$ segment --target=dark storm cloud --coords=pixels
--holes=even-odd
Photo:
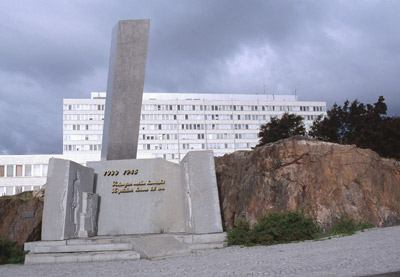
[[[90,91],[104,91],[106,87],[111,30],[119,19],[151,18],[151,26],[145,86],[145,91],[239,93],[263,93],[265,88],[266,93],[287,94],[296,90],[300,100],[318,100],[327,101],[329,106],[335,102],[342,103],[346,99],[372,103],[376,101],[379,95],[384,95],[389,107],[389,113],[400,115],[399,79],[400,59],[397,15],[400,10],[400,2],[395,0],[377,1],[372,0],[346,1],[265,1],[206,0],[146,1],[14,1],[8,0],[0,2],[0,154],[60,153],[62,141],[62,98],[88,98]]]

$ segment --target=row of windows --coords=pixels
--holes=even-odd
[[[0,186],[0,196],[11,195],[13,195],[21,193],[25,191],[29,191],[36,190],[40,189],[40,186],[10,186],[4,187],[6,186]]]
[[[181,143],[179,149],[184,150],[189,150],[212,149],[250,149],[250,148],[255,146],[257,144],[255,143],[207,143],[209,144],[201,143]],[[141,144],[143,145],[139,145],[139,149],[142,150],[177,150],[177,144]]]
[[[240,130],[258,130],[260,125],[256,124],[141,124],[140,127],[141,130],[177,130],[179,127],[179,130],[206,130],[220,130],[233,130],[231,129]]]
[[[326,107],[322,106],[300,106],[300,111],[318,111],[323,112],[321,111],[326,111]]]
[[[68,120],[70,121],[85,120],[96,120],[101,121],[99,120],[104,120],[104,114],[65,114],[63,115],[63,119],[64,121]]]
[[[178,135],[176,134],[157,134],[159,135],[151,134],[153,135],[145,134],[141,134],[143,135],[139,135],[139,140],[176,140],[178,139]]]
[[[144,104],[142,107],[142,111],[196,111],[204,111],[202,110],[211,111],[311,111],[309,110],[318,111],[325,111],[327,107],[323,106],[298,106],[276,105],[259,105],[261,106],[253,105],[155,105]]]
[[[103,110],[105,109],[105,105],[103,104],[64,104],[63,106],[63,110]]]
[[[101,144],[93,144],[81,145],[77,145],[67,144],[69,145],[64,145],[64,151],[101,151]]]
[[[187,140],[204,139],[206,138],[211,140],[218,139],[257,139],[257,133],[235,134],[231,133],[205,134],[204,133],[190,134],[184,133],[186,134],[142,134],[139,136],[139,140],[177,140],[178,138],[181,140]],[[63,135],[64,141],[81,141],[85,140],[92,141],[102,141],[102,135]],[[80,149],[87,150],[92,150],[87,144],[85,147]],[[63,149],[67,151],[69,149]],[[66,148],[66,145],[63,147]]]
[[[44,164],[36,164],[32,165],[30,164],[28,165],[0,165],[0,177],[36,177],[47,176],[48,165]]]
[[[216,114],[209,114],[205,115],[201,114],[172,115],[158,114],[142,114],[141,119],[144,120],[269,120],[270,116],[266,115],[236,115]]]
[[[152,157],[155,158],[161,158],[169,160],[172,160],[179,159],[179,155],[175,153],[169,153],[165,154],[153,154]]]
[[[302,117],[304,118],[304,119],[309,121],[313,121],[318,119],[319,115],[307,115]]]
[[[248,149],[254,146],[254,143],[237,143],[236,145],[233,143],[179,143],[179,149],[231,149],[235,148],[244,149],[244,148]],[[153,144],[145,143],[143,144],[139,144],[138,149],[143,150],[178,150],[178,143],[165,143]],[[101,151],[101,144],[89,145],[74,145],[70,144],[68,145],[64,145],[64,151]],[[210,139],[220,139],[233,138],[233,134],[210,134],[206,136]],[[236,134],[234,138],[241,139],[256,139],[258,135],[254,134]],[[183,141],[186,135],[186,139],[195,139],[199,138],[204,139],[205,138],[204,134],[187,134],[182,137]],[[4,173],[4,167],[3,169],[3,175]],[[39,176],[38,174],[33,176]],[[46,168],[47,171],[47,165]]]
[[[64,135],[63,138],[64,141],[84,141],[82,140],[91,141],[101,141],[102,139],[102,135],[98,134],[92,135],[78,135],[72,134],[74,135]]]
[[[69,131],[73,130],[80,131],[88,131],[86,130],[93,131],[102,131],[103,129],[103,124],[64,124],[63,126],[63,130]]]
[[[228,133],[208,134],[200,133],[194,134],[186,133],[184,134],[158,134],[160,135],[154,134],[144,134],[139,136],[139,140],[177,140],[179,137],[179,140],[190,140],[207,139],[211,140],[236,139],[257,139],[259,134],[255,133],[250,133],[240,134]]]

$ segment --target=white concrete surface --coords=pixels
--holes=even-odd
[[[362,276],[389,272],[400,271],[400,226],[377,229],[373,229],[350,236],[321,241],[312,241],[272,246],[242,247],[238,246],[221,249],[199,251],[189,256],[162,260],[145,260],[114,262],[32,265],[6,265],[0,266],[0,276],[134,276],[285,276]]]

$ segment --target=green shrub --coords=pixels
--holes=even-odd
[[[255,243],[266,245],[302,240],[313,239],[319,230],[317,225],[312,218],[304,216],[304,213],[293,211],[286,211],[288,212],[274,213],[269,213],[259,218],[259,222],[254,225],[252,230],[254,238],[256,239]]]
[[[351,235],[358,231],[362,231],[368,228],[371,228],[375,226],[372,224],[360,221],[357,221],[347,215],[341,215],[340,218],[333,222],[331,230],[327,233],[330,235]]]
[[[10,241],[6,239],[0,239],[0,264],[11,264],[22,263],[24,262],[25,254],[29,251],[24,251],[17,246],[15,242]]]
[[[251,230],[248,221],[239,221],[237,225],[232,230],[228,230],[228,241],[229,245],[239,244],[240,245],[250,245],[257,244],[268,245],[315,238],[319,231],[319,228],[312,218],[304,216],[302,212],[288,211],[286,212],[279,212],[269,213],[259,218],[259,222],[255,224]]]
[[[247,246],[252,245],[250,235],[250,225],[248,221],[244,220],[240,220],[235,226],[233,229],[227,230],[228,244],[229,245],[245,245]]]

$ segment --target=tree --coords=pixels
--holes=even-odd
[[[296,135],[306,135],[306,130],[304,126],[302,117],[294,114],[284,113],[280,119],[276,117],[272,117],[270,121],[266,123],[261,125],[259,135],[259,144],[255,146],[258,147],[264,145],[268,143],[273,142]]]
[[[387,106],[384,102],[383,96],[380,96],[377,102],[372,105],[369,104],[365,105],[356,100],[351,103],[349,101],[345,101],[343,106],[334,104],[331,110],[327,110],[327,116],[323,119],[320,118],[313,123],[309,135],[320,140],[344,144],[354,144],[362,148],[369,148],[375,151],[382,156],[389,157],[400,158],[400,143],[398,139],[400,132],[399,117],[386,117]]]

